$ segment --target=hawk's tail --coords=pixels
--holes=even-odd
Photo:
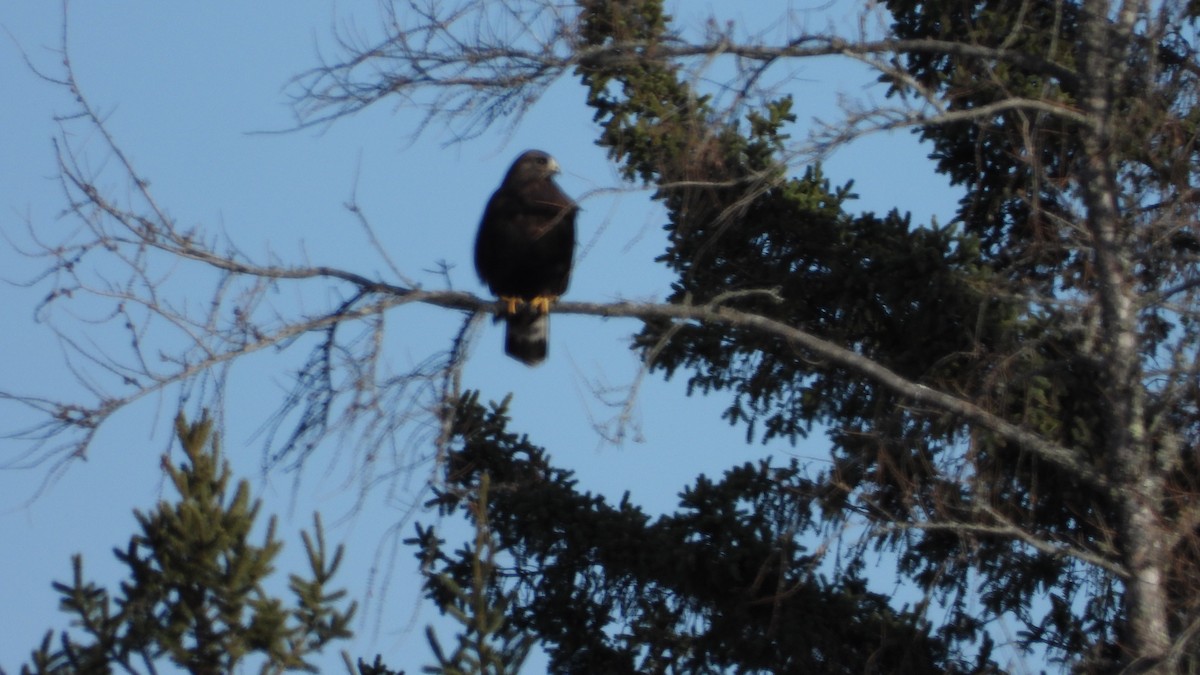
[[[523,306],[505,318],[507,322],[505,345],[505,350],[508,355],[529,366],[539,365],[548,355],[548,343],[549,316],[527,306]]]

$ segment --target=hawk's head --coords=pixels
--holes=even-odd
[[[561,171],[559,165],[553,157],[543,151],[535,150],[529,150],[520,155],[514,162],[506,175],[504,183],[509,186],[535,181],[549,179]]]

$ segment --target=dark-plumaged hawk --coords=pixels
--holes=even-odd
[[[567,288],[571,272],[575,240],[575,220],[578,207],[554,182],[553,177],[560,170],[557,162],[545,152],[531,149],[517,158],[488,202],[481,221],[475,247],[475,266],[480,278],[501,301],[499,313],[507,322],[505,350],[508,355],[530,366],[543,362],[548,352],[549,307]]]

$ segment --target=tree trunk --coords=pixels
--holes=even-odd
[[[1123,3],[1114,17],[1106,0],[1091,0],[1086,4],[1080,58],[1081,107],[1089,122],[1082,130],[1084,153],[1080,170],[1082,199],[1093,251],[1096,276],[1095,300],[1101,312],[1101,358],[1104,365],[1108,405],[1105,433],[1107,455],[1117,468],[1112,491],[1120,513],[1120,546],[1129,575],[1125,597],[1126,627],[1124,645],[1131,660],[1132,672],[1165,672],[1170,642],[1167,620],[1165,527],[1162,512],[1164,500],[1164,469],[1155,458],[1144,421],[1145,401],[1137,308],[1137,290],[1131,274],[1134,253],[1129,222],[1122,217],[1118,169],[1110,151],[1116,138],[1113,104],[1118,88],[1127,83],[1127,58],[1140,8],[1133,3]]]

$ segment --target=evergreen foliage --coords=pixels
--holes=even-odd
[[[914,673],[981,670],[950,657],[942,641],[928,636],[917,613],[893,608],[887,597],[868,591],[860,563],[828,573],[804,543],[819,527],[817,486],[793,463],[774,467],[767,461],[735,467],[717,481],[702,476],[681,495],[680,512],[654,520],[626,499],[615,505],[596,495],[578,491],[571,472],[551,466],[543,450],[508,430],[504,404],[481,405],[476,392],[458,400],[452,431],[459,446],[449,459],[448,484],[431,502],[442,512],[477,517],[480,503],[472,496],[486,489],[488,526],[512,563],[491,576],[486,587],[493,607],[507,605],[509,624],[536,637],[549,654],[553,673],[698,673],[745,672]],[[449,554],[430,528],[417,529],[423,559],[437,571],[429,590],[442,608],[464,602],[458,588],[478,588],[479,553],[468,546]]]
[[[260,673],[317,672],[310,659],[332,642],[349,637],[355,603],[345,604],[345,592],[327,588],[343,556],[341,547],[329,555],[319,517],[315,518],[313,535],[302,533],[312,577],[290,576],[289,586],[294,597],[292,605],[267,593],[262,584],[274,571],[273,563],[283,544],[276,539],[273,517],[260,545],[249,541],[261,506],[244,480],[231,487],[232,476],[207,419],[189,425],[180,414],[175,427],[186,460],[178,465],[165,456],[162,463],[177,494],[175,501],[163,501],[150,513],[134,511],[140,530],[124,549],[113,550],[129,574],[115,594],[85,579],[81,555],[73,558],[73,581],[55,584],[62,610],[72,616],[74,630],[48,634],[21,673],[157,673],[156,664],[167,662],[196,675],[215,675],[234,672],[240,665],[261,662]]]
[[[465,586],[450,573],[437,570],[437,565],[449,561],[440,552],[441,541],[437,539],[432,529],[418,528],[417,538],[406,542],[418,545],[428,593],[442,611],[448,614],[462,626],[455,649],[447,655],[432,627],[427,627],[427,637],[438,663],[422,671],[438,675],[501,675],[518,673],[533,643],[532,637],[514,628],[507,615],[512,597],[495,594],[498,548],[489,526],[489,494],[490,478],[486,472],[478,476],[478,483],[472,493],[475,499],[462,505],[475,525],[475,541],[454,553],[470,567]]]

